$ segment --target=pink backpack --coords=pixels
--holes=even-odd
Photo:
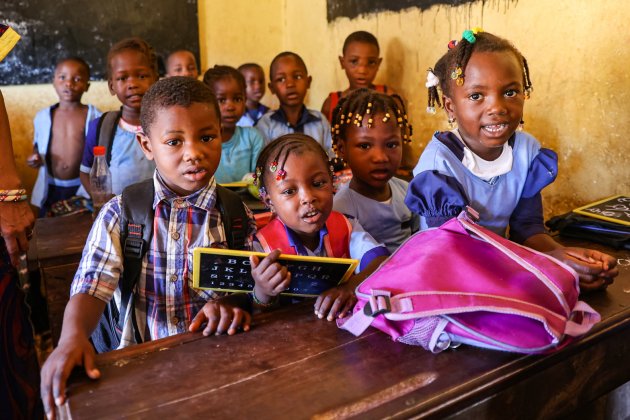
[[[356,293],[359,300],[351,317],[339,322],[340,327],[358,335],[371,325],[391,335],[394,340],[422,347],[436,353],[463,343],[475,346],[521,353],[540,353],[558,349],[569,342],[569,338],[585,334],[600,318],[599,314],[585,303],[578,300],[579,290],[578,276],[570,267],[547,255],[512,242],[472,222],[470,218],[478,215],[470,209],[438,228],[422,231],[412,236],[371,275],[357,287]]]

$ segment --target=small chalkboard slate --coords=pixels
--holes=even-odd
[[[604,220],[615,223],[630,226],[630,196],[618,195],[601,200],[576,209],[572,212],[583,215]]]
[[[249,255],[257,255],[263,258],[267,255],[263,253],[210,248],[195,248],[194,253],[194,267],[193,284],[195,288],[234,292],[251,292],[254,287],[254,281],[251,275]],[[324,291],[345,281],[351,276],[359,261],[353,259],[331,258],[288,255],[282,254],[277,261],[287,267],[292,277],[290,286],[283,294],[293,296],[316,296]]]

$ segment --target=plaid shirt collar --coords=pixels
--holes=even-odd
[[[188,205],[194,206],[203,210],[209,211],[215,207],[216,199],[216,184],[214,176],[211,179],[208,185],[202,189],[198,190],[187,196],[181,196],[169,189],[156,168],[153,179],[155,192],[153,206],[154,210],[161,201],[165,201],[172,206],[174,202],[179,203],[179,205],[184,202],[188,203]]]

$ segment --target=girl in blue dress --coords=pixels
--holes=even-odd
[[[543,222],[541,190],[555,180],[557,173],[557,155],[551,150],[542,148],[534,137],[517,129],[522,126],[524,102],[530,95],[532,88],[527,61],[509,41],[476,28],[464,32],[461,42],[451,41],[448,51],[429,72],[427,83],[429,91],[429,112],[435,112],[435,105],[443,105],[451,124],[457,124],[457,128],[446,132],[436,132],[424,151],[414,171],[414,178],[410,184],[405,201],[409,208],[420,215],[421,229],[438,226],[461,212],[468,205],[480,213],[480,224],[500,235],[508,236],[516,242],[553,256],[575,269],[579,273],[581,290],[593,290],[607,287],[618,273],[615,258],[595,250],[562,246],[546,233]],[[437,89],[439,85],[442,95],[442,104]]]

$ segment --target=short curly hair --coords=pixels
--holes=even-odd
[[[240,71],[230,66],[224,65],[216,65],[204,72],[203,81],[204,83],[209,86],[212,91],[215,92],[215,83],[219,81],[231,78],[235,80],[241,89],[244,94],[246,91],[246,83],[244,77]]]
[[[167,78],[161,79],[150,87],[143,97],[141,106],[140,121],[144,133],[148,134],[159,110],[173,106],[189,107],[194,103],[210,104],[214,110],[217,120],[220,120],[220,112],[218,103],[214,95],[208,86],[201,82],[191,78],[182,76],[174,76]]]
[[[130,37],[122,40],[113,45],[108,52],[107,57],[107,78],[110,79],[112,75],[111,60],[117,54],[123,51],[128,50],[136,51],[144,55],[156,76],[158,76],[158,63],[157,56],[153,48],[144,40],[138,37]]]

